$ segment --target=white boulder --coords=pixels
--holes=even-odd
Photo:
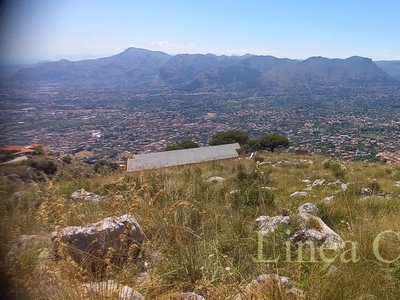
[[[297,191],[293,193],[290,196],[290,198],[295,198],[308,197],[308,193],[304,191]]]
[[[98,202],[103,199],[104,199],[104,196],[101,196],[91,192],[89,192],[82,188],[77,190],[70,195],[70,198],[76,201],[80,201],[84,200],[85,201]]]
[[[262,216],[258,217],[255,221],[256,225],[264,236],[267,236],[275,231],[280,225],[285,224],[289,224],[290,220],[290,216],[284,216],[281,215],[272,217],[266,216]]]
[[[99,258],[104,258],[107,253],[114,252],[114,257],[123,258],[128,258],[130,252],[135,257],[129,257],[134,260],[139,256],[142,243],[145,239],[145,235],[135,218],[127,214],[119,217],[110,217],[95,223],[88,224],[84,226],[70,226],[54,232],[50,235],[53,243],[53,249],[56,258],[63,258],[65,254],[71,256],[76,261],[80,263],[84,262],[90,264],[91,258],[94,261],[99,261]],[[136,251],[130,251],[133,246]]]

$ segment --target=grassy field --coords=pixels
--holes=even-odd
[[[246,292],[246,286],[261,274],[271,273],[289,277],[297,288],[304,291],[305,299],[400,299],[400,188],[395,185],[400,179],[400,167],[375,163],[328,161],[325,157],[316,155],[302,156],[267,153],[254,159],[229,160],[188,166],[128,173],[88,175],[83,172],[74,172],[75,166],[60,167],[59,172],[65,175],[38,183],[23,183],[2,177],[0,217],[1,266],[15,299],[115,299],[96,295],[88,296],[82,292],[82,284],[110,279],[133,288],[147,299],[179,299],[177,292],[195,292],[207,299],[234,299],[239,294],[243,294],[242,299],[288,299],[284,293],[258,293],[252,296]],[[131,261],[120,265],[107,264],[106,272],[90,272],[71,259],[56,261],[51,258],[51,246],[47,237],[51,232],[69,225],[84,225],[107,217],[133,214],[148,237],[142,248],[148,271],[144,276]],[[341,253],[326,252],[324,257],[318,251],[314,259],[299,259],[296,245],[290,244],[288,237],[296,228],[296,208],[307,202],[314,203],[319,209],[319,217],[346,241],[345,248]],[[254,220],[261,215],[273,216],[282,214],[291,216],[293,221],[270,237],[260,239]],[[105,200],[99,203],[75,202],[68,196],[79,187],[106,196]],[[37,235],[35,241],[17,249],[13,244],[22,235]],[[307,180],[312,183],[315,179],[325,179],[325,185],[307,189]],[[289,198],[294,191],[308,191],[306,198]],[[206,182],[212,175],[226,178],[220,182]],[[329,184],[338,180],[348,185],[345,191],[340,184]],[[362,188],[370,188],[372,195],[363,195]],[[323,201],[327,197],[334,195],[333,201]],[[264,187],[275,187],[273,191]],[[286,260],[289,251],[291,259]]]

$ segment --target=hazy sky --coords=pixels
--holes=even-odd
[[[117,54],[129,47],[136,47],[163,51],[170,54],[187,53],[208,53],[232,55],[253,54],[302,59],[312,56],[319,56],[345,58],[355,55],[369,57],[375,60],[400,59],[400,0],[262,0],[258,1],[248,0],[164,0],[11,0],[0,6],[0,60],[38,60],[67,58],[73,60],[98,57]]]

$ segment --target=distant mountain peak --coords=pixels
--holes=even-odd
[[[231,56],[208,54],[180,54],[172,56],[160,51],[154,51],[133,47],[129,47],[119,54],[103,58],[72,62],[65,59],[55,62],[42,63],[33,67],[19,70],[11,78],[17,81],[42,81],[63,82],[67,81],[90,82],[97,80],[115,82],[126,82],[133,85],[150,86],[158,86],[173,89],[193,90],[200,89],[242,89],[267,88],[271,86],[299,86],[343,84],[378,84],[386,82],[396,82],[393,78],[380,68],[369,58],[354,56],[344,59],[334,59],[318,56],[314,56],[304,60],[281,59],[271,56],[246,54],[242,56]]]

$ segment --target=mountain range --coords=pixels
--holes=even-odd
[[[311,86],[326,86],[364,84],[400,84],[400,61],[380,61],[374,62],[370,59],[356,56],[345,59],[332,59],[321,57],[311,57],[305,60],[297,60],[267,56],[246,55],[242,56],[219,56],[211,54],[180,54],[172,56],[162,52],[135,48],[128,48],[122,53],[104,58],[76,61],[63,60],[51,62],[43,62],[31,67],[20,69],[8,79],[15,82],[105,82],[130,84],[134,86],[162,87],[188,91],[228,89],[239,90],[254,88]]]

